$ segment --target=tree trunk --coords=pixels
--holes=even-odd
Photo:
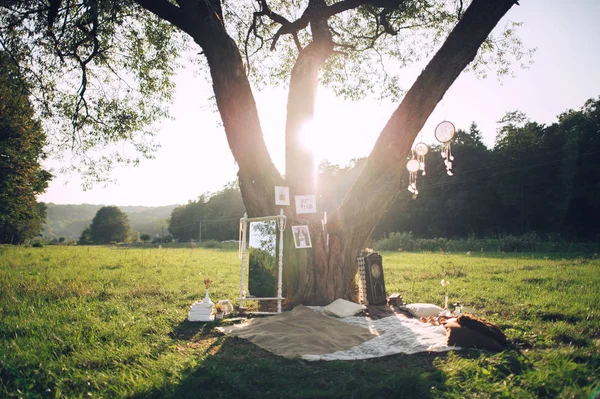
[[[515,4],[515,0],[473,0],[462,18],[411,88],[382,131],[362,173],[338,210],[329,218],[329,248],[325,246],[319,216],[294,216],[290,209],[285,241],[284,280],[288,304],[326,304],[337,298],[355,299],[356,293],[354,280],[357,270],[356,257],[401,187],[401,178],[412,143],[439,101],[464,68],[473,60],[480,46],[507,11]],[[255,103],[238,47],[225,31],[219,0],[193,1],[178,1],[180,8],[166,1],[136,0],[142,6],[174,24],[192,36],[204,51],[210,68],[218,108],[222,118],[230,148],[239,167],[240,188],[249,216],[276,215],[273,185],[282,184],[282,179],[272,163],[264,142]],[[289,112],[286,130],[288,134],[286,176],[293,193],[306,194],[315,189],[313,181],[306,173],[309,169],[312,177],[312,158],[299,148],[298,135],[299,127],[312,112],[316,90],[316,74],[323,61],[317,50],[327,39],[326,20],[311,21],[315,47],[308,46],[300,54],[290,86]],[[290,225],[308,223],[311,233],[312,249],[295,250]],[[316,6],[324,4],[322,0],[310,0]],[[307,83],[306,87],[294,83],[295,78],[299,82]]]
[[[287,109],[286,132],[286,183],[290,186],[292,194],[316,194],[317,188],[315,168],[312,149],[307,147],[302,141],[302,134],[308,134],[306,130],[311,128],[311,123],[313,119],[318,85],[318,74],[323,64],[333,52],[333,44],[330,31],[326,20],[315,19],[310,23],[313,36],[313,40],[310,44],[300,51],[291,73]],[[309,8],[314,9],[326,6],[324,0],[309,0]]]
[[[313,119],[318,85],[318,73],[323,63],[332,52],[333,46],[330,42],[321,44],[314,41],[301,51],[291,72],[287,109],[286,132],[286,183],[290,186],[292,194],[315,194],[317,189],[313,153],[302,141],[302,135],[307,133],[305,129],[310,129],[310,123]]]
[[[442,46],[415,82],[384,128],[368,158],[365,168],[339,208],[330,218],[328,229],[330,236],[328,252],[321,247],[320,229],[313,225],[311,229],[311,237],[315,236],[312,253],[306,253],[295,260],[306,264],[289,265],[290,257],[285,265],[299,284],[288,284],[287,296],[290,303],[326,304],[338,298],[356,299],[355,276],[357,272],[356,258],[369,238],[376,225],[389,207],[401,186],[401,180],[407,156],[417,135],[440,100],[458,76],[475,57],[479,48],[499,21],[514,4],[515,0],[474,0]]]
[[[188,33],[204,51],[210,69],[217,106],[222,119],[227,139],[234,158],[239,166],[238,178],[243,199],[249,217],[275,214],[274,186],[282,181],[281,176],[273,164],[264,141],[256,105],[240,52],[235,42],[227,33],[223,24],[223,17],[219,0],[208,0],[204,2],[178,2],[182,6],[174,11],[173,6],[163,4],[163,8],[150,10],[169,20]],[[148,0],[142,0],[146,3],[154,4]]]

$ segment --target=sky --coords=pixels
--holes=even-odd
[[[520,6],[514,6],[498,25],[503,27],[509,20],[523,22],[518,34],[527,48],[537,47],[533,65],[526,69],[513,69],[514,78],[507,77],[499,81],[493,73],[486,79],[480,79],[471,73],[462,73],[429,118],[421,133],[424,142],[434,143],[434,127],[443,120],[450,120],[457,128],[468,129],[472,121],[477,123],[488,146],[493,147],[498,121],[509,111],[521,110],[533,121],[546,124],[555,123],[558,115],[568,110],[581,108],[587,99],[600,97],[600,55],[598,40],[600,36],[600,0],[520,0]],[[83,191],[80,177],[76,175],[57,175],[44,194],[38,197],[39,201],[58,204],[87,204],[156,206],[187,203],[204,193],[216,192],[229,182],[236,179],[237,170],[217,113],[208,106],[207,98],[212,95],[211,88],[204,78],[197,76],[192,66],[179,71],[175,78],[177,86],[175,100],[171,108],[172,119],[161,122],[156,140],[161,146],[152,160],[142,160],[141,165],[118,168],[112,173],[117,183],[106,186],[99,185],[88,191]],[[314,127],[321,141],[314,148],[316,160],[326,159],[335,164],[345,165],[353,158],[367,156],[386,122],[398,105],[368,100],[349,102],[338,99],[329,91],[321,89],[318,94]],[[273,161],[280,171],[284,170],[284,139],[286,91],[270,89],[255,94],[265,140]],[[403,86],[408,89],[424,65],[416,65],[407,72]],[[51,160],[45,166],[54,168],[58,164]]]

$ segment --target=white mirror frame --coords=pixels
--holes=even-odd
[[[282,301],[286,299],[282,295],[283,251],[284,244],[283,237],[283,233],[285,229],[286,217],[281,209],[279,216],[273,216],[260,217],[252,218],[248,218],[246,213],[240,220],[240,235],[241,239],[240,243],[241,273],[239,305],[243,309],[243,302],[249,300],[254,300],[258,301],[265,300],[277,300],[277,313],[282,313]],[[246,292],[244,288],[246,265],[246,251],[247,253],[246,236],[249,222],[269,221],[275,219],[279,233],[279,247],[278,268],[277,297],[246,297]],[[275,312],[252,312],[255,314],[275,314]]]

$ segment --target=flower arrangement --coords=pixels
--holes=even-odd
[[[208,305],[212,306],[213,304],[209,296],[209,289],[213,282],[211,279],[207,278],[206,277],[203,281],[206,290],[205,292],[205,296],[203,300],[200,300],[200,302],[202,302]]]

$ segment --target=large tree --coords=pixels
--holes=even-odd
[[[112,242],[124,242],[129,239],[131,231],[127,215],[121,211],[117,206],[104,206],[98,210],[89,227],[89,234],[92,242],[98,244],[108,244]],[[83,241],[87,231],[83,231],[80,241]]]
[[[245,206],[250,217],[278,214],[274,201],[273,185],[289,185],[292,195],[315,193],[317,189],[311,168],[312,154],[299,143],[302,130],[313,115],[319,80],[340,94],[355,98],[379,89],[383,95],[400,96],[397,73],[377,69],[384,64],[396,69],[414,60],[420,49],[439,48],[389,119],[357,180],[340,207],[329,216],[329,247],[322,238],[319,218],[301,217],[288,210],[288,225],[298,223],[311,225],[313,247],[312,251],[285,251],[285,284],[289,303],[324,303],[339,297],[355,297],[356,256],[398,191],[404,163],[416,135],[454,80],[474,60],[484,63],[494,61],[505,72],[508,54],[524,55],[511,27],[502,30],[502,39],[494,42],[489,35],[516,0],[473,0],[467,8],[468,1],[386,0],[297,1],[279,0],[258,0],[250,6],[249,2],[212,0],[17,0],[3,2],[0,37],[25,77],[38,82],[41,110],[48,116],[66,116],[70,123],[66,138],[56,144],[87,154],[81,159],[96,172],[103,166],[110,166],[111,162],[98,163],[90,156],[91,148],[121,139],[135,142],[143,154],[150,149],[133,136],[154,120],[163,115],[162,100],[168,99],[173,89],[169,80],[173,58],[182,43],[172,39],[181,33],[201,49],[200,59],[210,72],[216,103],[231,150],[239,168],[239,183]],[[289,87],[287,110],[285,180],[274,166],[265,145],[250,80],[258,87],[273,80],[286,80]],[[56,75],[70,77],[76,74],[80,79],[76,97],[58,95],[65,86],[57,83]]]
[[[41,161],[44,156],[44,146],[46,142],[46,136],[39,121],[35,117],[34,112],[26,91],[17,77],[16,69],[7,59],[7,55],[0,52],[0,243],[21,244],[24,240],[37,236],[40,232],[46,217],[46,206],[38,203],[36,197],[45,190],[52,175],[41,167]]]

